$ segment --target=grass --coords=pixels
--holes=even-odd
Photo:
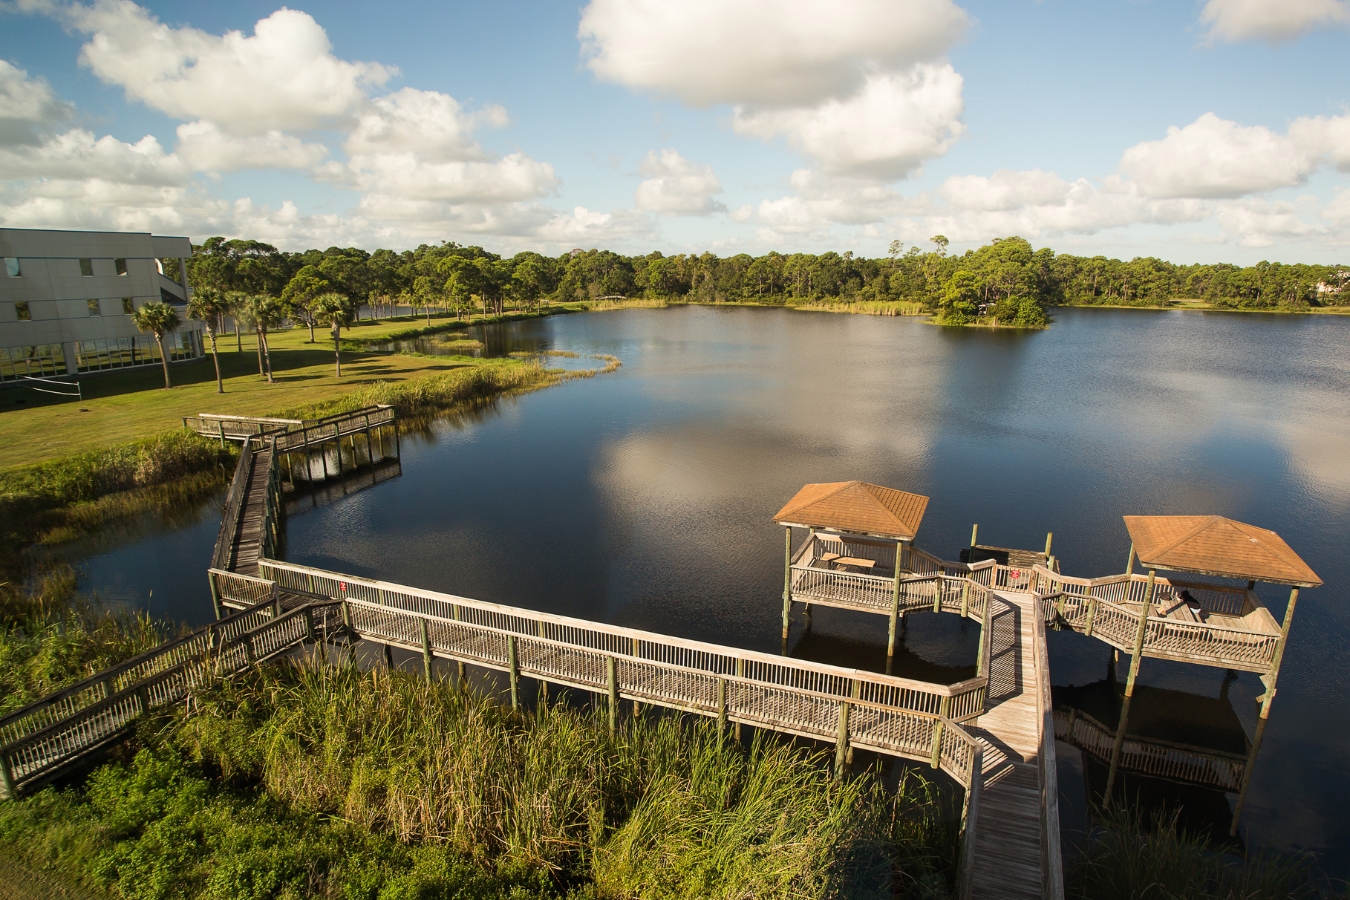
[[[1213,852],[1206,835],[1188,832],[1178,826],[1177,817],[1161,815],[1144,822],[1136,811],[1128,807],[1111,811],[1103,827],[1095,828],[1087,837],[1076,856],[1066,861],[1066,896],[1075,900],[1278,900],[1297,900],[1327,896],[1314,879],[1311,857],[1259,853],[1246,858]]]
[[[929,314],[922,303],[909,301],[814,301],[799,303],[788,303],[790,308],[813,311],[888,316],[923,316]]]
[[[0,389],[0,444],[6,451],[0,462],[0,473],[18,467],[148,439],[173,428],[184,417],[206,412],[263,416],[281,411],[340,405],[342,397],[360,391],[378,395],[380,384],[398,384],[486,365],[516,365],[494,360],[415,356],[344,349],[342,379],[335,376],[332,342],[321,330],[311,345],[305,328],[294,328],[268,336],[276,383],[271,385],[258,376],[255,341],[245,334],[241,353],[232,334],[218,338],[225,394],[216,394],[211,357],[170,366],[175,388],[164,391],[158,367],[82,376],[84,402],[60,401],[23,388]],[[357,325],[344,336],[344,341],[376,343],[426,332],[416,322],[407,319]],[[467,321],[433,317],[433,331],[467,326]],[[520,318],[536,314],[511,314],[501,319]]]
[[[747,747],[720,738],[712,724],[650,715],[629,720],[612,735],[604,713],[555,704],[522,714],[458,688],[405,674],[280,663],[201,692],[190,716],[181,710],[140,730],[140,751],[95,772],[83,787],[0,805],[0,856],[30,872],[67,872],[78,887],[128,897],[613,897],[674,898],[947,896],[953,848],[951,823],[938,822],[933,786],[912,776],[890,793],[868,776],[842,783],[831,778],[825,758],[780,740],[759,739]]]

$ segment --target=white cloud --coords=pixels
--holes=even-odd
[[[328,155],[328,149],[321,144],[304,142],[300,138],[274,130],[260,135],[237,136],[224,133],[212,122],[201,120],[177,127],[178,140],[174,152],[191,170],[205,172],[225,172],[253,168],[309,169],[321,163]]]
[[[324,29],[305,12],[283,8],[256,23],[252,36],[234,30],[218,37],[190,27],[170,28],[131,0],[97,0],[92,6],[74,5],[62,9],[62,17],[76,29],[91,37],[81,50],[81,59],[102,81],[122,87],[129,97],[178,119],[207,119],[228,133],[262,134],[275,130],[301,131],[347,123],[367,102],[367,88],[383,84],[396,70],[374,63],[349,62],[335,57]]]
[[[1234,198],[1252,193],[1301,184],[1316,169],[1317,158],[1288,137],[1259,126],[1242,126],[1207,112],[1185,128],[1170,127],[1165,139],[1140,143],[1126,150],[1122,156],[1121,168],[1136,181],[1147,194],[1159,197]]]
[[[477,123],[505,124],[506,112],[497,106],[473,115],[465,114],[455,99],[442,93],[407,88],[374,101],[363,114],[345,145],[349,161],[321,166],[319,177],[363,193],[362,208],[369,211],[382,209],[401,210],[399,217],[430,204],[501,204],[534,199],[554,191],[560,183],[552,166],[518,152],[496,160],[472,138]]]
[[[675,149],[664,149],[659,155],[654,151],[649,151],[639,168],[640,173],[647,177],[637,188],[634,199],[638,208],[667,215],[700,216],[726,210],[725,206],[712,198],[722,192],[722,185],[710,166],[696,164],[684,159]]]
[[[1256,40],[1274,42],[1292,39],[1316,28],[1343,25],[1350,21],[1350,5],[1343,0],[1207,0],[1199,19],[1207,29],[1207,38],[1233,42]]]
[[[1289,128],[1290,139],[1305,152],[1315,157],[1329,159],[1340,171],[1350,171],[1350,114],[1336,117],[1306,117],[1295,120]]]
[[[745,0],[729,3],[718,0],[691,0],[676,4],[655,0],[593,0],[583,11],[579,32],[588,67],[600,77],[629,87],[671,95],[694,107],[725,103],[735,105],[733,125],[739,134],[767,139],[784,135],[791,146],[828,172],[888,181],[914,173],[925,160],[943,155],[962,132],[962,78],[942,58],[970,24],[966,13],[949,0]]]
[[[927,159],[943,155],[964,130],[960,120],[963,108],[961,76],[948,64],[921,63],[902,73],[883,73],[871,76],[857,93],[842,99],[831,99],[817,107],[755,110],[738,107],[732,125],[738,133],[764,138],[783,134],[794,148],[819,162],[825,172],[858,175],[889,181],[913,173]]]
[[[1029,206],[1052,206],[1066,204],[1073,187],[1058,176],[1038,169],[1027,171],[999,170],[987,177],[974,175],[949,177],[937,192],[956,208],[974,211],[1013,211]]]
[[[45,80],[28,78],[28,72],[0,59],[0,145],[19,144],[35,144],[40,140],[39,133],[52,124],[70,118],[71,106],[57,98]]]
[[[805,107],[856,91],[868,75],[881,68],[898,69],[942,56],[965,31],[969,17],[950,0],[687,0],[678,4],[656,0],[594,0],[582,11],[579,32],[588,66],[601,78],[630,87],[670,94],[695,107],[723,103]]]

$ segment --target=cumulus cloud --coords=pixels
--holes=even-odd
[[[23,144],[37,144],[40,140],[39,133],[51,125],[69,118],[72,110],[69,104],[59,100],[45,80],[29,78],[28,72],[0,59],[0,145]]]
[[[191,27],[171,28],[130,0],[98,0],[90,6],[76,4],[61,9],[61,17],[77,30],[90,36],[79,57],[103,82],[124,88],[127,96],[178,119],[208,119],[224,131],[236,134],[263,134],[276,130],[300,131],[346,124],[367,101],[367,88],[384,84],[396,69],[373,63],[351,62],[335,57],[324,29],[305,12],[283,8],[256,23],[252,36],[233,30],[218,37]]]
[[[725,206],[712,197],[722,192],[722,185],[710,166],[691,163],[674,149],[664,149],[659,154],[650,150],[638,169],[646,178],[635,191],[635,204],[640,209],[669,215],[690,216],[702,216],[725,210]]]
[[[1296,142],[1260,126],[1242,126],[1207,112],[1185,128],[1170,127],[1164,140],[1143,142],[1126,150],[1121,159],[1121,169],[1129,175],[1149,194],[1160,197],[1234,198],[1252,193],[1301,184],[1316,169],[1317,159]]]
[[[600,77],[619,84],[670,95],[697,107],[723,103],[780,106],[812,105],[855,91],[876,68],[906,68],[914,62],[939,58],[964,33],[969,19],[951,0],[742,0],[732,3],[704,0],[670,3],[659,0],[593,0],[582,12],[579,30],[588,67]]]
[[[205,172],[225,172],[253,168],[310,169],[327,158],[328,150],[323,144],[303,142],[300,138],[274,130],[263,134],[238,136],[225,133],[213,122],[199,120],[178,126],[175,153],[191,170]]]
[[[509,203],[538,198],[555,190],[559,182],[552,166],[518,152],[496,160],[472,138],[477,123],[506,124],[505,112],[498,106],[476,114],[466,114],[455,99],[442,93],[406,88],[372,102],[346,141],[347,163],[332,163],[319,169],[319,177],[361,191],[363,209],[413,210],[430,203],[471,204]]]
[[[962,132],[962,78],[942,58],[970,24],[966,13],[949,0],[747,0],[735,3],[699,0],[674,5],[653,0],[593,0],[583,11],[579,33],[588,67],[604,80],[675,97],[692,106],[734,105],[733,127],[740,134],[765,139],[785,137],[791,146],[830,173],[888,181],[913,173],[925,160],[943,155]]]
[[[1208,0],[1201,12],[1200,21],[1205,26],[1207,39],[1234,42],[1257,40],[1275,42],[1293,39],[1317,28],[1340,26],[1350,22],[1350,5],[1344,0]]]
[[[810,108],[762,109],[736,108],[733,126],[738,133],[764,138],[785,134],[792,147],[819,162],[825,172],[869,176],[886,182],[915,172],[925,160],[943,155],[964,130],[960,118],[963,108],[961,76],[950,65],[922,63],[900,73],[884,73],[871,76],[857,93]]]

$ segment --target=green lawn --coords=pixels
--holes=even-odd
[[[63,400],[20,387],[0,388],[0,446],[4,447],[0,471],[154,436],[180,425],[181,417],[203,413],[262,415],[329,400],[376,381],[404,381],[477,364],[474,359],[414,357],[383,353],[343,352],[343,377],[335,377],[331,334],[318,329],[315,344],[309,344],[307,329],[295,328],[268,336],[275,381],[272,385],[259,376],[254,339],[245,334],[241,353],[232,334],[218,339],[226,393],[217,395],[209,349],[206,358],[170,366],[174,387],[165,391],[160,367],[80,375],[85,401]],[[426,317],[404,318],[357,325],[343,334],[344,340],[376,341],[393,334],[426,327]],[[433,329],[454,324],[454,317],[432,315]]]

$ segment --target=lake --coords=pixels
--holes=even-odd
[[[551,350],[613,354],[624,361],[617,372],[498,402],[402,440],[402,475],[366,490],[302,503],[286,522],[286,559],[483,599],[778,653],[783,537],[771,517],[803,483],[860,479],[932,496],[917,545],[953,559],[978,521],[981,543],[1038,549],[1053,530],[1055,552],[1067,574],[1095,576],[1122,572],[1129,547],[1124,514],[1221,514],[1278,531],[1328,584],[1303,594],[1242,823],[1252,842],[1315,851],[1333,876],[1350,876],[1350,698],[1350,612],[1345,604],[1350,540],[1350,318],[1062,308],[1049,331],[1025,333],[937,328],[917,320],[751,308],[675,307],[569,315],[470,329],[490,353]],[[211,618],[205,573],[218,524],[219,502],[86,544],[83,586],[101,596],[195,623]],[[1149,659],[1143,663],[1129,731],[1164,740],[1241,753],[1255,726],[1258,677]],[[1049,633],[1056,701],[1107,719],[1126,673],[1110,671],[1111,649],[1079,634]],[[792,634],[793,655],[879,670],[885,660],[886,619],[819,608],[808,632],[797,607]],[[979,630],[953,616],[914,615],[900,651],[897,674],[947,681],[972,673]],[[1148,805],[1185,805],[1184,822],[1227,832],[1232,796],[1138,779],[1126,787]],[[1087,795],[1103,774],[1060,743],[1060,780],[1066,830],[1085,827]],[[1262,589],[1274,615],[1282,616],[1287,591]]]

